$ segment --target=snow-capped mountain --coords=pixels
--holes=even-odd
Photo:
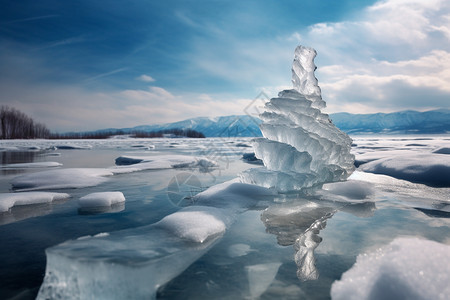
[[[200,117],[189,119],[177,122],[158,125],[142,125],[131,128],[117,129],[109,129],[99,130],[98,132],[122,131],[124,133],[129,133],[138,131],[143,132],[147,132],[178,128],[179,129],[191,129],[202,133],[207,137],[259,137],[261,134],[259,127],[261,120],[247,115],[232,115],[230,116],[223,116],[214,118]]]
[[[361,114],[339,113],[331,114],[330,117],[335,125],[344,132],[351,134],[368,134],[375,133],[398,134],[437,134],[450,132],[450,110],[446,109],[442,109],[425,112],[411,111],[404,111],[392,113]],[[138,131],[147,132],[178,128],[181,129],[192,129],[202,133],[207,137],[226,137],[230,136],[243,137],[259,137],[262,135],[259,127],[261,120],[252,116],[244,115],[233,115],[213,118],[203,117],[198,117],[177,122],[158,125],[142,125],[131,128],[115,129],[104,129],[96,132],[103,132],[120,131],[127,133]]]
[[[338,113],[329,115],[335,125],[342,130],[350,134],[364,134],[377,133],[400,134],[437,134],[450,132],[450,110],[446,109],[435,110],[423,112],[413,111],[405,111],[390,113],[362,114]]]

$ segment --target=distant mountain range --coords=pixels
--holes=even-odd
[[[450,133],[450,110],[446,109],[435,110],[423,112],[413,111],[405,111],[390,113],[362,114],[338,113],[329,115],[333,122],[339,129],[350,134],[371,134],[375,133],[398,134],[433,134]]]
[[[441,109],[426,112],[410,111],[404,111],[392,113],[361,114],[339,113],[331,114],[330,117],[335,125],[343,131],[352,134],[435,134],[450,133],[450,110],[446,109]],[[141,132],[147,132],[178,128],[181,129],[192,129],[196,131],[201,132],[207,137],[257,137],[262,135],[259,129],[260,119],[246,115],[233,115],[213,118],[203,117],[199,117],[177,122],[158,125],[143,125],[130,128],[124,128],[120,129],[112,128],[95,131],[99,133],[106,132],[122,132],[126,134],[138,131]]]
[[[123,128],[121,129],[111,128],[95,131],[95,133],[111,132],[120,131],[126,134],[137,132],[148,132],[179,128],[180,129],[191,129],[202,133],[207,137],[255,137],[262,136],[259,127],[261,120],[247,115],[232,115],[230,116],[224,116],[212,118],[204,117],[198,117],[177,122],[158,125],[142,125],[130,128]]]

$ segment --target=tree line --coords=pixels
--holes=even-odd
[[[99,131],[94,132],[68,133],[51,133],[50,131],[44,124],[35,122],[28,116],[17,109],[6,106],[1,106],[0,111],[0,139],[34,139],[38,138],[51,139],[105,139],[113,136],[129,134],[133,137],[140,138],[154,138],[163,137],[168,134],[175,136],[194,138],[206,138],[203,133],[190,129],[180,129],[178,128],[147,132],[143,131],[133,131],[129,133],[126,133],[121,130]]]
[[[105,139],[109,138],[113,136],[124,135],[129,135],[135,138],[161,138],[167,135],[171,135],[177,137],[200,138],[205,138],[204,134],[195,130],[189,129],[182,129],[176,128],[174,129],[167,129],[156,131],[131,131],[127,133],[121,130],[98,131],[94,132],[83,132],[75,133],[77,132],[63,133],[54,133],[50,135],[49,139]]]
[[[33,119],[28,116],[17,109],[6,106],[1,106],[0,111],[0,137],[3,139],[26,139],[45,138],[49,138],[51,133],[49,129],[43,124],[34,122]]]

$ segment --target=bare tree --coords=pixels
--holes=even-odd
[[[32,118],[31,118],[22,112],[14,108],[11,108],[7,106],[2,106],[0,109],[0,135],[2,139],[22,139],[45,138],[49,138],[50,132],[46,127],[46,126],[40,123],[35,123]]]

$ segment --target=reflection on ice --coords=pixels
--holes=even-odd
[[[281,263],[275,262],[274,263],[262,264],[246,266],[246,269],[249,283],[250,295],[250,299],[256,299],[262,295],[268,288],[274,280],[279,268],[281,265]]]
[[[315,263],[314,251],[323,240],[319,235],[320,231],[326,227],[326,221],[339,211],[345,211],[359,217],[368,217],[372,216],[375,209],[375,203],[369,202],[350,203],[319,200],[311,201],[300,199],[296,199],[291,203],[286,203],[270,206],[263,211],[261,218],[266,227],[267,232],[276,235],[278,244],[284,246],[288,246],[293,245],[295,252],[295,262],[297,266],[297,277],[302,281],[319,279],[319,272],[316,268]]]
[[[80,207],[77,212],[81,215],[91,215],[107,213],[117,213],[123,211],[125,208],[125,202],[121,202],[119,203],[113,204],[110,206],[106,206],[86,207]]]
[[[282,246],[288,246],[293,245],[297,238],[307,230],[317,220],[335,211],[335,208],[323,206],[313,202],[307,201],[301,204],[279,205],[273,205],[264,210],[261,216],[261,219],[265,225],[267,232],[276,235],[278,244]]]
[[[309,280],[315,280],[319,278],[319,273],[315,266],[315,262],[314,251],[317,247],[322,241],[322,238],[318,235],[322,229],[326,228],[326,220],[332,217],[334,213],[329,213],[323,217],[313,223],[306,231],[299,236],[295,242],[294,246],[295,252],[295,262],[298,268],[297,272],[297,276],[300,280],[304,281]]]
[[[248,254],[253,251],[249,245],[245,244],[232,244],[228,249],[227,253],[229,257],[233,258],[247,255]]]

